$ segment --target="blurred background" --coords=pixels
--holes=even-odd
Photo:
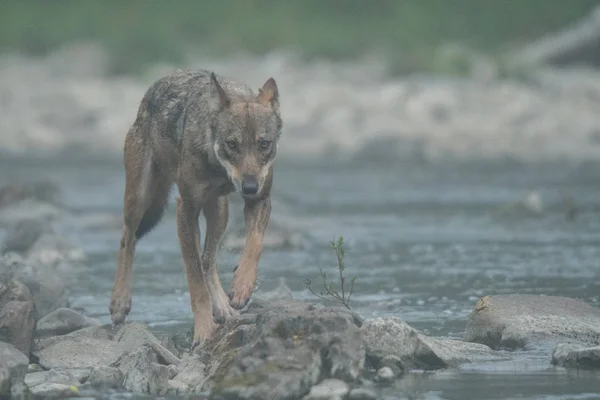
[[[335,272],[335,257],[328,242],[341,235],[348,241],[347,274],[357,277],[352,307],[365,316],[396,315],[430,335],[461,338],[467,317],[477,299],[488,293],[529,293],[571,296],[598,305],[600,297],[600,187],[600,12],[598,0],[370,0],[288,1],[284,0],[174,1],[0,1],[0,185],[0,238],[5,256],[32,267],[19,273],[42,295],[41,314],[66,305],[106,322],[120,236],[124,180],[122,161],[123,140],[145,91],[154,80],[178,68],[206,68],[245,81],[257,90],[271,75],[279,84],[284,127],[275,174],[273,216],[260,266],[258,294],[290,289],[296,296],[311,298],[303,283],[307,277],[318,286],[319,268]],[[133,320],[143,320],[159,331],[174,332],[189,329],[192,317],[171,202],[162,224],[138,244],[134,274]],[[490,399],[489,384],[497,385],[501,397],[538,398],[543,395],[598,391],[593,379],[523,372],[482,381],[472,376],[428,376],[400,382],[395,390],[405,393],[437,392],[456,399],[473,392]],[[230,225],[219,258],[222,282],[227,288],[243,242],[242,202],[232,194]],[[524,353],[523,366],[536,362],[535,354]]]

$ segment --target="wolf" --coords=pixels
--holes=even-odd
[[[122,234],[118,256],[118,264],[109,309],[113,324],[122,323],[131,310],[131,288],[133,261],[137,242],[160,222],[172,187],[177,186],[179,195],[176,201],[177,232],[186,273],[194,319],[193,346],[198,345],[211,338],[219,322],[237,315],[250,299],[257,279],[257,270],[263,247],[263,238],[269,222],[271,210],[270,194],[273,181],[273,167],[282,131],[282,124],[277,83],[271,76],[256,93],[244,83],[203,70],[178,70],[155,81],[148,89],[142,99],[135,120],[126,135],[124,149],[125,185]],[[219,278],[216,262],[217,251],[228,222],[228,195],[235,191],[243,196],[246,239],[228,294],[224,291]],[[206,235],[202,251],[199,224],[200,211],[206,220]]]

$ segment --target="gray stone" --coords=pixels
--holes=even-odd
[[[240,327],[249,327],[253,325],[242,325],[234,320],[226,323],[213,339],[202,347],[202,351],[212,355],[209,367],[209,380],[204,388],[211,386],[215,395],[227,398],[276,400],[291,398],[300,398],[308,394],[311,388],[321,379],[334,378],[349,382],[355,382],[364,370],[365,350],[361,333],[352,313],[345,308],[320,306],[292,300],[278,300],[265,303],[256,300],[249,307],[248,312],[257,316],[254,328],[240,333]]]
[[[111,365],[127,351],[136,349],[145,344],[150,345],[158,355],[161,362],[167,365],[179,363],[179,359],[161,345],[157,338],[152,335],[144,324],[132,323],[116,327],[112,325],[94,326],[84,328],[68,334],[40,339],[35,346],[34,354],[38,357],[40,365],[47,369],[55,368],[64,369],[86,368],[90,369],[94,367]]]
[[[526,348],[542,344],[547,345],[552,343],[556,344],[560,342],[593,345],[600,343],[600,309],[578,300],[555,296],[521,295],[499,295],[497,296],[485,296],[478,301],[470,315],[467,324],[464,338],[466,341],[482,343],[494,348]]]
[[[112,334],[110,326],[84,328],[66,335],[58,336],[40,340],[36,345],[34,353],[38,358],[41,366],[47,369],[92,368],[96,366],[109,365],[118,359],[128,348],[123,344],[112,340]]]
[[[0,342],[0,398],[10,398],[19,399],[25,397],[27,392],[27,387],[24,382],[27,370],[29,360],[22,352],[12,345],[8,343]]]
[[[377,370],[375,378],[378,382],[387,383],[393,382],[395,378],[395,375],[393,370],[389,367],[383,367],[378,370]]]
[[[162,359],[164,364],[168,365],[172,364],[177,365],[180,363],[180,359],[168,349],[164,347],[158,339],[150,332],[145,324],[136,322],[132,322],[125,325],[118,331],[114,338],[114,340],[122,344],[128,349],[132,349],[144,343],[149,344],[157,353]]]
[[[38,337],[45,336],[54,336],[67,334],[86,327],[102,325],[99,321],[95,319],[87,317],[69,308],[59,308],[46,315],[38,321],[36,325]]]
[[[103,366],[99,366],[93,368],[87,381],[90,385],[94,387],[107,388],[121,388],[124,380],[124,376],[120,369],[115,367]]]
[[[79,386],[81,382],[74,374],[67,370],[63,370],[51,369],[53,370],[29,373],[25,376],[25,383],[31,388],[39,385],[45,383],[54,383],[59,384]]]
[[[187,354],[182,357],[180,365],[178,367],[178,371],[172,379],[183,383],[188,386],[195,387],[200,386],[204,383],[206,376],[206,365],[201,360],[199,356],[195,354]]]
[[[33,199],[52,204],[57,204],[61,202],[62,193],[58,185],[52,182],[43,182],[31,182],[11,183],[0,187],[0,209],[4,208],[12,204],[16,204],[26,199]]]
[[[326,379],[318,384],[312,387],[308,395],[306,395],[302,400],[332,400],[337,399],[341,400],[348,394],[350,390],[349,386],[346,382],[336,379]]]
[[[39,372],[43,371],[43,369],[40,365],[35,363],[32,363],[28,365],[27,373]]]
[[[139,393],[157,394],[161,395],[166,393],[168,389],[169,371],[167,367],[158,363],[158,356],[152,345],[145,343],[133,350],[128,350],[118,359],[111,366],[118,368],[124,374],[123,388],[129,391]]]
[[[377,400],[377,394],[372,389],[366,388],[356,388],[351,390],[348,396],[348,400]]]
[[[552,359],[552,364],[567,368],[582,369],[600,369],[600,346],[590,347],[584,347],[574,346],[570,344],[558,344],[553,352]]]
[[[188,394],[190,391],[190,387],[184,383],[180,381],[176,380],[169,380],[168,383],[168,392],[173,394],[180,395]]]
[[[73,385],[69,385],[57,383],[49,383],[43,383],[36,386],[30,388],[31,394],[38,398],[52,399],[56,399],[78,397],[79,391],[78,387]]]
[[[35,331],[35,324],[36,314],[34,301],[30,291],[26,286],[15,280],[3,278],[0,274],[0,341],[6,342],[11,344],[28,356],[30,351]]]
[[[67,281],[64,276],[64,274],[53,267],[29,264],[24,261],[22,257],[14,253],[8,253],[4,257],[0,257],[0,271],[6,276],[19,281],[26,285],[32,293],[36,311],[37,318],[41,318],[55,309],[68,306],[68,301],[66,285]]]
[[[398,318],[394,317],[387,318],[377,318],[365,321],[361,328],[366,346],[367,356],[370,364],[375,368],[386,366],[396,369],[409,368],[425,368],[429,369],[442,368],[459,365],[463,363],[500,360],[505,358],[484,345],[475,343],[471,343],[455,340],[430,338],[411,327]]]

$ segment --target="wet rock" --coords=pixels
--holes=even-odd
[[[85,368],[91,368],[99,366],[110,366],[126,352],[136,349],[143,345],[147,345],[154,349],[164,364],[179,364],[179,359],[168,350],[161,346],[157,338],[150,333],[145,325],[138,323],[132,323],[117,327],[112,325],[94,326],[86,328],[64,335],[45,338],[40,339],[36,345],[33,353],[39,360],[39,364],[47,369],[54,368],[66,369]]]
[[[34,301],[30,291],[26,286],[15,280],[3,278],[0,274],[0,341],[12,344],[24,354],[28,356],[34,336],[36,315]]]
[[[56,399],[78,397],[79,391],[78,387],[73,385],[69,385],[57,383],[52,383],[48,382],[30,388],[31,393],[35,398]]]
[[[167,367],[158,363],[158,355],[150,344],[144,343],[140,347],[126,352],[116,361],[111,366],[118,368],[124,375],[123,386],[126,390],[138,393],[159,394],[164,394],[168,391],[169,371]]]
[[[21,257],[14,253],[9,253],[0,259],[0,269],[5,275],[21,282],[27,286],[31,292],[35,305],[37,318],[41,318],[56,309],[68,306],[67,285],[68,281],[62,273],[54,268],[48,268],[44,266],[28,264]]]
[[[187,354],[182,357],[181,362],[178,367],[177,373],[173,376],[172,380],[180,382],[189,387],[201,387],[204,383],[206,376],[206,365],[201,360],[199,356],[195,354]]]
[[[562,342],[595,345],[600,344],[600,310],[582,301],[557,296],[519,295],[499,295],[497,296],[485,296],[478,301],[470,315],[467,324],[464,338],[466,341],[486,344],[492,348],[526,348],[540,344],[545,344]]]
[[[87,381],[92,387],[103,388],[121,388],[123,384],[124,376],[120,369],[115,367],[103,366],[99,366],[93,368]]]
[[[348,400],[377,400],[377,394],[372,389],[366,388],[356,388],[351,390],[348,396]]]
[[[345,382],[340,380],[334,379],[326,379],[311,388],[309,394],[304,397],[303,400],[340,400],[344,398],[348,394],[350,390],[349,385]]]
[[[27,373],[39,372],[43,371],[43,369],[40,365],[35,363],[32,363],[28,365]]]
[[[334,378],[349,382],[355,382],[364,369],[365,352],[361,333],[351,312],[343,308],[318,306],[295,300],[279,300],[266,303],[255,301],[248,307],[248,312],[258,314],[253,329],[234,321],[224,325],[212,341],[204,345],[202,350],[213,356],[210,366],[208,387],[212,387],[215,394],[227,398],[254,399],[268,399],[300,398],[308,394],[311,388],[321,379]],[[240,333],[240,327],[247,327]]]
[[[99,321],[95,319],[87,317],[69,308],[60,308],[53,311],[39,320],[36,325],[38,337],[64,335],[78,330],[84,328],[92,326],[98,326],[102,324]]]
[[[28,386],[30,388],[40,385],[44,383],[49,383],[79,386],[81,382],[77,377],[68,370],[64,370],[52,369],[53,370],[29,373],[25,376],[25,382]]]
[[[19,399],[24,398],[27,392],[27,387],[24,382],[27,371],[28,359],[23,353],[11,344],[0,342],[0,398],[10,398]]]
[[[186,394],[190,392],[190,387],[184,383],[180,381],[174,380],[169,380],[168,383],[168,392],[173,394],[180,395]]]
[[[376,381],[384,383],[389,383],[394,381],[395,377],[394,371],[389,367],[383,367],[379,369],[378,369],[375,377]]]
[[[118,331],[114,338],[114,340],[124,345],[126,348],[131,349],[143,344],[149,344],[160,357],[165,365],[177,365],[180,363],[180,359],[168,349],[164,347],[158,339],[150,332],[145,324],[136,322],[132,322],[125,325]]]
[[[590,347],[582,347],[569,344],[558,344],[554,350],[552,357],[552,364],[567,368],[582,369],[600,369],[600,346]]]
[[[377,318],[365,321],[361,327],[364,337],[369,363],[375,368],[380,368],[387,363],[389,368],[391,363],[398,368],[443,368],[464,363],[504,359],[485,345],[464,342],[456,340],[429,338],[411,327],[398,318],[394,317],[387,318]]]

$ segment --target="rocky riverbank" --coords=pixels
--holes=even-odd
[[[27,219],[12,221],[4,240],[0,269],[0,397],[25,398],[32,396],[49,399],[92,396],[112,391],[218,399],[376,399],[381,389],[402,379],[409,371],[463,368],[467,365],[518,363],[519,353],[533,351],[545,357],[548,368],[600,369],[600,310],[578,300],[552,296],[514,295],[483,296],[467,320],[463,340],[427,336],[397,317],[365,319],[344,307],[327,306],[296,298],[284,285],[272,292],[256,292],[253,301],[241,316],[222,325],[212,341],[191,350],[191,332],[156,334],[143,322],[129,322],[120,326],[104,325],[81,310],[71,309],[66,296],[69,282],[78,282],[87,267],[85,254],[53,228],[59,221],[80,218],[61,205],[59,187],[52,191],[56,196],[47,196],[47,185],[6,185],[0,192],[4,200],[0,213],[19,207],[29,210]],[[113,217],[88,217],[96,223],[91,225],[82,215],[80,227],[119,229]],[[45,214],[40,204],[59,212]]]
[[[445,157],[485,159],[511,158],[525,160],[600,159],[600,121],[596,115],[600,94],[600,75],[597,70],[580,68],[554,69],[531,67],[523,77],[501,78],[498,66],[489,60],[473,70],[471,75],[460,78],[421,76],[388,77],[384,63],[373,59],[351,63],[323,61],[305,62],[291,54],[273,53],[264,57],[240,56],[222,60],[198,60],[185,65],[156,67],[141,77],[107,75],[104,51],[93,45],[74,45],[41,58],[33,58],[17,55],[5,55],[0,58],[0,136],[5,153],[86,154],[121,157],[124,136],[135,116],[141,98],[152,81],[176,68],[207,68],[245,81],[256,88],[269,76],[276,77],[280,90],[285,132],[280,151],[282,157],[352,156],[374,159],[407,157],[420,160],[434,161]]]

